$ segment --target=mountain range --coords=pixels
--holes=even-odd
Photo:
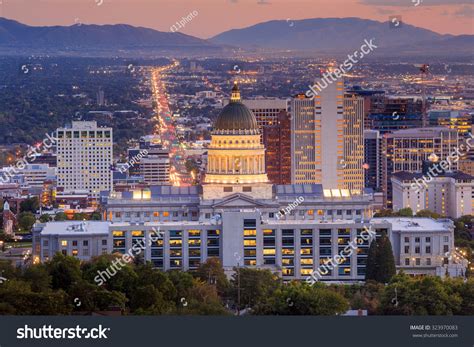
[[[257,47],[271,49],[307,51],[333,53],[347,53],[359,48],[365,39],[372,40],[378,47],[377,52],[392,54],[428,53],[433,54],[472,54],[474,50],[474,35],[462,35],[458,36],[444,35],[425,29],[416,27],[402,22],[397,19],[385,22],[356,18],[316,18],[301,20],[275,20],[258,24],[242,29],[235,29],[224,32],[210,39],[210,41],[219,44],[233,45],[245,48],[253,48]]]
[[[110,25],[94,25],[78,24],[70,26],[29,26],[10,19],[0,18],[0,51],[10,53],[33,50],[64,51],[101,51],[116,52],[121,50],[136,51],[197,50],[222,52],[230,48],[238,47],[247,50],[285,50],[313,52],[317,54],[345,54],[359,48],[365,39],[372,40],[378,47],[375,53],[394,55],[426,54],[433,55],[472,55],[474,48],[474,35],[443,35],[429,30],[398,22],[385,22],[356,18],[321,18],[298,20],[275,20],[254,25],[246,28],[229,30],[207,40],[198,38],[178,32],[163,32],[152,29],[122,24]]]

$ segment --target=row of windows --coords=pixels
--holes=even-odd
[[[61,246],[63,247],[67,247],[69,243],[69,241],[67,240],[61,240]],[[71,245],[74,247],[78,246],[78,240],[71,240]],[[84,247],[88,247],[89,245],[89,240],[84,240],[83,239],[82,244]],[[49,240],[43,240],[43,245],[44,247],[48,247],[49,245]],[[106,246],[107,244],[107,239],[102,239],[101,241],[101,245]]]

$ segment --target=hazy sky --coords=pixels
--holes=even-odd
[[[245,27],[261,22],[276,19],[292,20],[297,19],[323,17],[357,17],[385,21],[392,15],[401,15],[404,22],[441,33],[460,34],[474,34],[474,0],[0,0],[0,16],[14,19],[29,25],[72,25],[76,23],[93,24],[110,24],[123,23],[152,28],[163,31],[169,31],[172,24],[194,11],[198,13],[180,32],[203,38],[207,38],[226,30]]]

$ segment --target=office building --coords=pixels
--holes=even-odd
[[[170,163],[169,150],[163,148],[157,147],[150,147],[146,152],[136,165],[139,167],[139,173],[145,183],[152,185],[170,185]]]
[[[72,122],[72,127],[61,128],[57,129],[57,184],[59,190],[67,191],[86,190],[94,197],[98,197],[100,191],[108,191],[112,190],[113,139],[112,128],[98,127],[96,121],[91,122]]]
[[[322,89],[313,99],[300,95],[291,100],[292,128],[292,182],[304,184],[321,184],[328,189],[364,189],[364,145],[363,141],[364,121],[364,99],[356,94],[344,94],[344,86],[343,81],[339,80]]]
[[[403,208],[411,208],[415,214],[421,210],[429,210],[438,214],[444,217],[457,218],[465,215],[469,215],[473,214],[473,201],[472,197],[474,184],[474,176],[469,175],[462,172],[444,172],[438,175],[434,175],[425,170],[419,173],[400,172],[394,173],[392,177],[393,197],[393,210],[397,211]]]
[[[345,94],[344,99],[344,130],[343,134],[344,152],[343,166],[344,172],[344,176],[343,187],[347,189],[358,190],[363,190],[365,185],[364,174],[365,174],[364,167],[364,99],[356,94]]]
[[[264,145],[266,149],[265,156],[265,166],[269,181],[274,184],[291,184],[291,122],[289,113],[283,110],[278,116],[274,124],[264,126],[262,136]]]
[[[446,110],[431,110],[428,115],[429,125],[432,126],[441,126],[457,130],[460,136],[465,136],[467,133],[472,132],[472,115],[467,112]]]
[[[371,104],[371,109],[368,115],[368,123],[365,127],[368,129],[378,130],[382,134],[404,129],[421,128],[423,124],[423,105],[421,99],[406,97],[406,98],[390,96],[385,96],[381,98],[376,99],[377,103]]]
[[[389,223],[388,233],[395,259],[397,271],[402,271],[406,274],[414,276],[432,275],[443,278],[447,276],[452,277],[465,277],[468,261],[457,252],[454,246],[454,223],[448,219],[441,219],[435,220],[428,218],[414,218],[386,217],[372,219],[371,223],[376,230],[381,227]]]
[[[42,224],[40,223],[35,224],[32,230],[33,234],[33,259],[34,263],[45,262],[52,259],[56,253],[75,257],[82,261],[86,261],[98,256],[111,253],[112,247],[109,235],[109,223],[105,221],[62,221]]]
[[[278,117],[281,112],[287,112],[289,105],[289,99],[267,98],[258,98],[256,99],[243,99],[242,102],[246,107],[252,111],[256,118],[259,127],[261,131],[263,131],[263,127],[269,125],[275,125],[278,121]]]
[[[364,133],[364,164],[363,164],[365,172],[364,176],[365,180],[365,187],[373,189],[375,191],[381,191],[382,173],[382,152],[383,140],[378,130],[365,130]]]
[[[390,134],[385,134],[383,144],[383,177],[382,186],[383,190],[386,194],[386,206],[392,207],[392,187],[391,178],[394,173],[402,171],[411,172],[422,172],[422,166],[424,162],[434,158],[438,160],[445,160],[457,150],[459,141],[458,134],[456,130],[439,127],[423,128],[400,130]],[[458,162],[454,160],[449,160],[449,168],[445,171],[458,171]]]
[[[20,171],[20,175],[22,175],[24,179],[24,184],[28,186],[35,187],[43,187],[46,182],[56,180],[56,171],[54,167],[51,167],[47,164],[38,164],[27,164],[25,168]]]

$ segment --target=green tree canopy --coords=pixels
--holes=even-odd
[[[391,243],[385,232],[382,235],[372,241],[369,247],[366,269],[366,280],[372,280],[383,283],[387,283],[396,273],[395,259],[394,258]]]
[[[36,221],[36,219],[34,215],[30,212],[21,212],[18,217],[18,224],[21,231],[23,231],[30,232],[33,225]]]

